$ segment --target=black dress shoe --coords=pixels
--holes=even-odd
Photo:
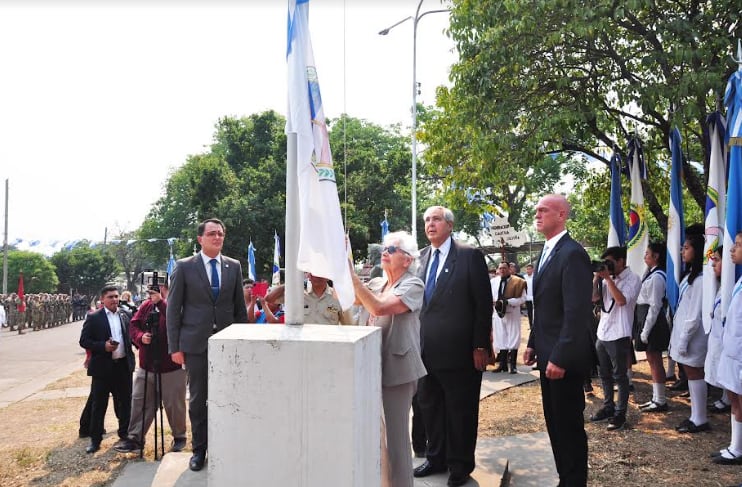
[[[199,471],[203,468],[206,456],[205,452],[194,452],[190,460],[189,465],[190,470],[195,471]]]
[[[101,449],[100,448],[100,443],[96,442],[91,442],[91,444],[86,448],[86,452],[87,454],[91,454],[96,452]]]
[[[463,485],[467,483],[471,477],[468,473],[464,475],[450,474],[447,484],[448,487],[458,487]]]
[[[428,459],[419,466],[413,470],[413,476],[416,478],[420,478],[429,476],[437,473],[441,473],[447,471],[447,467],[443,466],[434,466]]]
[[[186,438],[174,438],[171,448],[171,452],[179,452],[183,450],[186,446]]]

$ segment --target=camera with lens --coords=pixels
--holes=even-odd
[[[612,276],[615,272],[615,266],[613,261],[607,259],[602,261],[591,261],[592,271],[595,273],[603,272],[607,269]]]

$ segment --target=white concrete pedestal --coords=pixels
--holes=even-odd
[[[211,487],[235,486],[346,487],[379,487],[380,479],[381,367],[380,362],[381,338],[380,328],[315,325],[292,326],[234,324],[209,339],[208,482]]]

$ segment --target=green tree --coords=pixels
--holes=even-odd
[[[702,161],[705,169],[709,161],[702,143],[703,123],[708,112],[714,109],[735,66],[727,59],[733,47],[729,39],[742,36],[742,24],[738,23],[739,3],[735,0],[700,3],[640,0],[630,2],[563,0],[548,0],[533,2],[486,0],[476,2],[453,0],[450,33],[458,48],[459,60],[453,67],[451,96],[455,99],[457,118],[477,127],[475,133],[486,134],[499,154],[498,172],[510,164],[529,166],[538,151],[581,152],[608,163],[596,150],[597,146],[618,147],[624,157],[624,144],[630,133],[637,132],[643,142],[650,166],[669,156],[668,135],[675,125],[681,129],[687,154],[683,166],[686,187],[696,204],[703,208],[705,197],[705,175],[687,161]],[[662,228],[666,227],[666,214],[654,187],[644,185],[646,203]]]
[[[57,269],[60,291],[69,292],[69,290],[90,296],[96,296],[101,288],[117,276],[120,270],[112,254],[103,246],[91,247],[90,242],[84,241],[69,249],[64,249],[54,254],[50,259]]]
[[[225,223],[227,230],[224,253],[242,260],[245,267],[249,240],[255,244],[258,277],[268,278],[273,261],[274,231],[285,241],[286,170],[286,137],[284,133],[285,120],[272,110],[242,118],[222,118],[215,126],[214,142],[206,153],[190,156],[183,166],[172,172],[166,184],[165,194],[153,207],[138,232],[139,238],[177,237],[176,257],[190,255],[196,243],[196,225],[207,217],[217,217]],[[358,257],[365,253],[368,242],[379,242],[380,224],[386,209],[393,229],[409,228],[409,149],[404,138],[394,129],[385,129],[364,121],[345,116],[331,124],[330,140],[334,158],[340,200],[347,215],[351,241]],[[147,250],[147,257],[156,261],[167,259],[166,248]],[[349,197],[345,205],[345,189]]]
[[[56,293],[59,282],[56,273],[55,266],[45,257],[41,254],[35,252],[16,250],[8,250],[8,292],[17,292],[20,274],[22,271],[24,278],[24,293],[28,294],[43,293]],[[60,289],[60,292],[69,292],[69,289]]]
[[[390,231],[411,230],[410,176],[411,172],[411,154],[406,135],[402,137],[397,127],[385,128],[363,120],[344,115],[333,123],[330,138],[342,209],[347,216],[347,227],[356,260],[367,254],[368,243],[379,243],[381,238],[381,223],[386,213],[390,226]],[[425,185],[418,185],[418,198],[424,201],[427,191]],[[418,225],[419,230],[423,230],[422,225]],[[424,232],[418,234],[424,238]]]

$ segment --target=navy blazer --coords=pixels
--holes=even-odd
[[[83,325],[79,342],[80,346],[92,352],[87,371],[88,376],[100,377],[107,375],[111,372],[113,365],[112,352],[105,351],[105,343],[111,336],[110,326],[106,314],[106,309],[103,307],[87,315]],[[117,312],[121,321],[125,352],[130,371],[134,371],[135,363],[129,331],[130,316],[120,307]]]
[[[589,331],[593,319],[592,310],[592,281],[593,275],[588,254],[581,245],[570,237],[567,232],[557,243],[545,262],[536,270],[533,280],[533,294],[534,320],[528,342],[528,348],[534,348],[539,369],[545,370],[549,361],[566,370],[583,374],[589,370],[592,355]]]
[[[424,302],[420,313],[421,335],[421,350],[426,369],[453,369],[474,368],[473,352],[477,347],[489,350],[491,346],[490,339],[492,308],[492,300],[487,266],[482,252],[467,245],[451,239],[451,248],[439,274],[434,292],[429,302]],[[428,246],[421,251],[418,275],[425,283],[432,246]]]

